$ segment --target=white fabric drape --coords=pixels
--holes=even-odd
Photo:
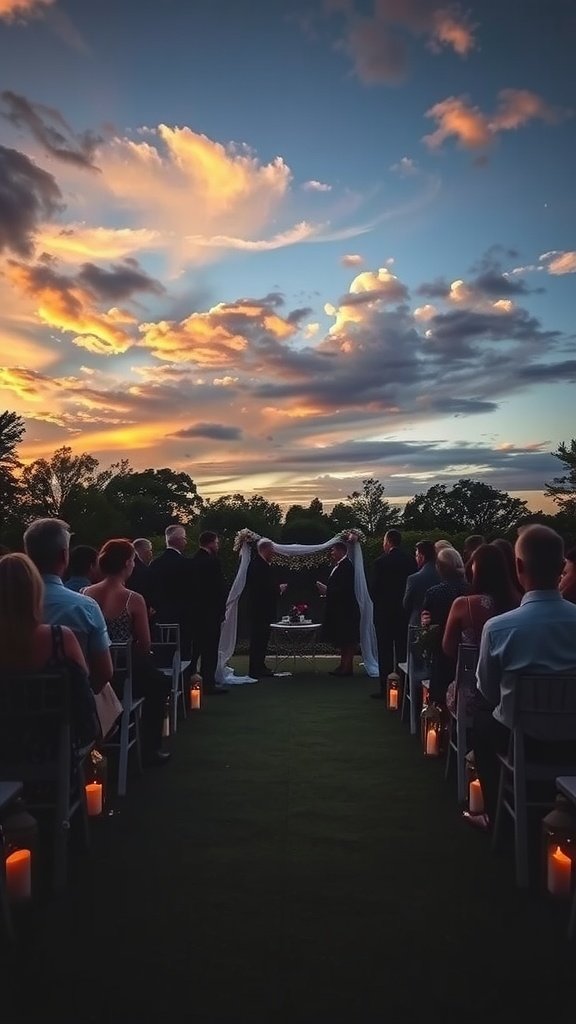
[[[245,586],[248,569],[251,558],[251,545],[243,543],[240,553],[240,564],[228,597],[225,620],[222,627],[216,676],[217,682],[229,685],[234,685],[255,682],[251,676],[235,676],[233,670],[227,663],[234,653],[237,636],[238,602]],[[360,644],[364,668],[369,676],[378,677],[378,662],[376,638],[373,622],[373,605],[368,591],[360,542],[347,543],[348,556],[354,567],[355,594],[360,610]],[[339,534],[322,544],[312,545],[271,543],[275,553],[286,556],[301,556],[318,553],[327,550],[343,539]]]

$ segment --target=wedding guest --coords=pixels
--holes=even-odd
[[[70,554],[67,578],[64,583],[67,588],[78,593],[91,584],[97,582],[98,576],[98,551],[93,547],[86,545],[79,545],[71,549]]]
[[[133,572],[126,582],[128,588],[142,595],[149,606],[148,594],[149,578],[148,568],[153,558],[153,551],[151,541],[145,538],[137,538],[133,543],[135,554],[135,560]]]
[[[96,694],[108,683],[112,676],[112,664],[109,651],[110,642],[101,610],[97,603],[88,597],[70,590],[64,586],[62,579],[68,567],[70,534],[68,524],[59,519],[44,518],[35,520],[26,530],[23,537],[25,550],[41,574],[44,586],[43,621],[52,625],[68,626],[75,634],[87,662],[91,687]]]
[[[112,643],[133,643],[133,666],[132,689],[135,697],[145,697],[142,712],[142,738],[143,758],[145,765],[162,765],[170,759],[171,754],[161,749],[163,723],[166,705],[170,693],[171,679],[155,668],[151,656],[151,640],[148,613],[143,596],[126,588],[126,582],[134,569],[135,553],[132,543],[125,539],[112,539],[105,544],[99,553],[99,568],[102,578],[101,582],[89,587],[86,592],[101,608]]]
[[[437,567],[441,582],[429,589],[424,600],[421,618],[422,623],[438,627],[438,643],[432,655],[430,667],[430,682],[429,695],[432,702],[439,705],[444,705],[447,688],[454,676],[454,662],[444,654],[441,644],[447,620],[454,600],[468,592],[469,586],[466,580],[464,563],[458,551],[452,547],[441,549],[437,558]]]
[[[519,582],[516,570],[516,562],[514,550],[514,546],[507,540],[503,538],[497,538],[490,543],[501,551],[505,559],[510,578],[513,588],[518,595],[520,600],[523,593],[521,586]]]
[[[576,604],[576,547],[572,547],[565,555],[565,568],[560,582],[559,589],[564,599]]]
[[[405,661],[406,653],[408,615],[404,607],[403,602],[408,577],[416,571],[415,559],[401,547],[402,536],[398,530],[392,529],[385,534],[383,542],[383,554],[376,559],[373,566],[370,592],[373,604],[373,613],[378,649],[380,690],[370,696],[377,699],[384,699],[386,692],[386,682],[396,663]]]
[[[273,676],[273,672],[268,669],[265,660],[270,634],[271,623],[276,620],[278,597],[285,591],[287,584],[279,583],[276,568],[272,565],[273,543],[267,538],[262,538],[258,541],[248,569],[246,584],[250,632],[249,643],[249,675],[255,679]]]
[[[203,692],[212,694],[227,693],[229,688],[217,684],[215,676],[218,660],[218,651],[222,624],[226,610],[226,586],[220,561],[218,557],[219,545],[219,537],[215,532],[205,531],[200,534],[198,550],[191,559],[193,608],[192,609],[192,629],[193,635],[191,672],[195,673],[199,662],[203,685]]]
[[[486,539],[477,533],[476,535],[472,535],[466,538],[463,545],[462,556],[465,565],[467,565],[474,551],[482,545],[486,544]]]
[[[498,754],[507,751],[513,719],[513,696],[519,677],[525,674],[576,674],[576,607],[563,599],[558,587],[564,563],[563,540],[556,532],[545,526],[532,525],[525,528],[519,536],[515,547],[517,574],[525,592],[519,607],[487,622],[482,635],[477,675],[478,689],[485,700],[475,707],[473,733],[475,759],[486,807],[486,816],[466,816],[476,824],[486,828],[494,820],[499,777]],[[526,755],[532,759],[575,762],[574,744],[563,742],[560,732],[558,742],[542,741],[535,733],[526,738]]]
[[[437,555],[441,550],[453,547],[452,543],[445,539],[441,539],[434,542],[435,551]]]
[[[427,540],[420,540],[415,547],[415,559],[418,571],[408,577],[403,602],[403,606],[409,617],[409,625],[420,626],[420,615],[426,594],[431,587],[440,582],[440,577],[436,568],[436,552],[434,542]]]
[[[187,544],[186,528],[178,523],[166,527],[165,536],[166,549],[149,563],[147,584],[149,601],[155,612],[155,623],[177,623],[180,628],[180,643],[182,659],[189,661],[191,656],[192,630],[192,590],[190,560],[184,555]]]
[[[323,628],[323,636],[325,640],[340,651],[340,663],[337,668],[328,673],[335,676],[351,676],[353,672],[353,659],[359,643],[360,612],[354,589],[354,568],[347,556],[347,545],[343,542],[338,542],[330,548],[329,556],[332,568],[326,584],[318,580],[316,584],[320,595],[326,598],[326,604]]]
[[[452,663],[455,670],[459,644],[479,646],[483,628],[486,622],[494,616],[502,614],[518,606],[520,599],[512,585],[503,553],[492,544],[484,544],[474,550],[469,563],[470,581],[470,590],[468,595],[456,598],[451,606],[443,636],[442,649],[444,654]],[[455,708],[455,684],[453,680],[448,687],[446,702],[449,709]]]
[[[88,668],[80,646],[72,630],[65,626],[43,623],[44,585],[38,569],[27,555],[19,553],[9,554],[0,558],[0,673],[33,673],[65,669],[70,679],[70,699],[75,738],[81,746],[87,745],[99,737],[100,732],[95,703],[88,679]]]

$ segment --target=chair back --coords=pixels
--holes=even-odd
[[[528,674],[519,676],[514,687],[513,710],[514,729],[542,740],[557,741],[576,741],[576,674],[550,673],[534,675]]]
[[[111,681],[112,686],[123,705],[130,707],[132,696],[132,640],[125,643],[113,643],[110,647],[110,651],[113,668],[113,677]]]
[[[24,783],[46,782],[70,777],[72,751],[72,734],[70,700],[70,678],[64,669],[58,672],[17,674],[2,673],[0,677],[0,777],[7,781],[20,780]]]
[[[419,625],[409,625],[407,641],[409,674],[416,676],[414,677],[425,678],[428,674],[428,667],[425,660],[422,655],[418,645],[418,641],[422,627]]]
[[[179,672],[180,655],[179,647],[176,642],[171,643],[167,642],[153,642],[151,645],[151,653],[154,666],[161,670],[173,670],[175,659],[177,660]]]
[[[457,693],[464,692],[467,694],[475,693],[477,681],[476,672],[479,655],[479,649],[476,645],[460,644],[458,649],[456,673],[456,687]]]
[[[155,636],[160,644],[176,644],[180,650],[180,627],[178,623],[156,623],[155,628]]]

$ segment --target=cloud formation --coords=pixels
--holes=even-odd
[[[516,129],[536,119],[552,125],[570,115],[570,111],[552,107],[541,97],[527,90],[519,89],[504,89],[499,92],[497,108],[493,115],[484,114],[479,107],[471,105],[466,96],[450,97],[434,105],[426,113],[426,117],[436,120],[437,126],[434,132],[424,136],[423,140],[430,149],[439,149],[449,138],[454,138],[460,148],[481,150],[488,148],[499,133]]]
[[[14,127],[27,129],[36,142],[49,154],[58,160],[89,170],[97,170],[94,160],[96,149],[102,141],[101,137],[90,131],[75,134],[58,110],[40,103],[33,103],[23,96],[5,89],[0,95],[3,106],[2,114]]]
[[[9,23],[13,22],[26,21],[33,17],[40,15],[45,9],[53,4],[56,0],[0,0],[0,19]]]
[[[324,183],[314,179],[312,179],[303,183],[302,187],[305,191],[320,192],[328,192],[332,191],[332,187],[330,184]]]
[[[0,253],[6,249],[20,256],[28,256],[32,253],[34,237],[42,221],[56,216],[62,210],[62,195],[54,178],[35,164],[29,157],[16,150],[0,146]]]
[[[197,438],[205,438],[218,441],[233,441],[242,439],[242,431],[240,428],[216,423],[198,422],[198,423],[174,432],[173,437],[182,439]]]
[[[549,274],[558,276],[572,273],[576,273],[576,251],[562,251],[554,250],[541,255],[538,260],[544,263]]]
[[[361,266],[364,262],[364,258],[359,254],[348,254],[343,256],[340,261],[342,266],[347,267],[354,267]]]

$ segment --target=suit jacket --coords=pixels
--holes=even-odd
[[[213,625],[221,623],[224,619],[226,607],[226,587],[221,564],[218,557],[200,547],[190,560],[191,580],[192,590],[191,594],[193,623],[199,623],[208,622]]]
[[[333,570],[327,580],[325,619],[323,629],[323,637],[337,647],[357,642],[359,637],[360,612],[354,589],[354,567],[346,556]]]
[[[156,623],[178,623],[180,627],[182,646],[187,645],[191,635],[192,613],[192,586],[190,560],[174,549],[168,548],[153,560],[148,568],[148,594],[151,605],[156,611]]]
[[[402,548],[396,547],[381,555],[374,563],[372,572],[371,593],[374,609],[374,621],[376,625],[384,626],[391,620],[397,622],[406,618],[406,613],[403,607],[403,601],[408,577],[416,572],[416,566],[414,558]]]
[[[403,602],[403,606],[409,617],[409,625],[420,625],[420,613],[422,609],[425,596],[428,590],[440,582],[440,577],[433,563],[427,562],[420,570],[408,577]]]
[[[252,558],[248,568],[246,586],[249,612],[251,621],[260,620],[265,620],[269,623],[273,622],[276,618],[279,593],[279,585],[276,568],[262,558],[259,554],[255,553]]]
[[[142,595],[145,599],[148,606],[150,605],[147,591],[149,586],[149,567],[145,565],[136,554],[134,569],[132,573],[126,581],[126,585],[127,589],[134,591]]]

